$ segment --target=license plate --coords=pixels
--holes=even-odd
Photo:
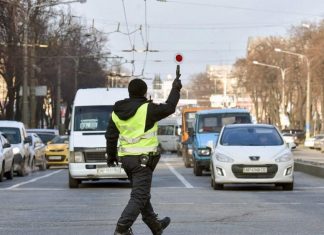
[[[267,173],[267,168],[265,167],[244,167],[243,169],[243,173]]]
[[[60,156],[49,156],[49,160],[61,160],[62,157]]]
[[[97,173],[100,174],[120,174],[121,172],[121,167],[106,167],[104,168],[97,168]]]

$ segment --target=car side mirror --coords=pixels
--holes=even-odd
[[[189,126],[188,131],[189,136],[194,136],[194,130],[191,126],[190,128]]]
[[[288,142],[290,143],[287,143],[288,148],[291,150],[297,147],[296,146],[294,143]]]
[[[29,136],[25,138],[24,143],[27,144],[25,143],[31,144],[32,142],[32,140],[30,136]]]
[[[5,143],[3,146],[3,148],[10,148],[11,146],[11,144],[9,143]]]

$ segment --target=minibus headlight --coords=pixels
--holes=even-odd
[[[84,157],[82,152],[70,152],[70,162],[77,163],[83,163],[84,161]]]

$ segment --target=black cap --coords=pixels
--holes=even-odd
[[[136,78],[136,79],[131,80],[128,86],[128,89],[129,95],[131,98],[138,97],[144,97],[147,91],[147,84],[141,79]]]

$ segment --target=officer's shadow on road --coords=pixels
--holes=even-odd
[[[122,188],[129,189],[131,186],[129,181],[127,180],[101,180],[99,181],[87,181],[81,182],[83,183],[79,185],[79,188]]]

